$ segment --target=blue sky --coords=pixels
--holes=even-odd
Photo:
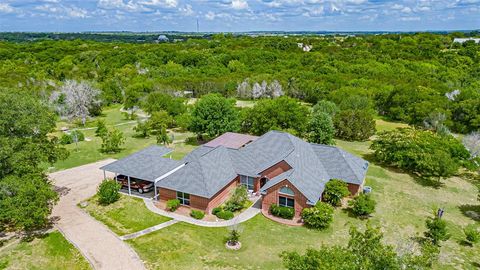
[[[377,30],[404,31],[480,29],[480,0],[401,0],[397,1],[385,0],[223,0],[219,1],[205,0],[188,1],[184,0],[0,0],[0,31],[58,31],[62,32],[81,31],[167,31],[171,30],[182,31],[195,31],[197,18],[200,25],[200,31],[227,31],[279,30],[294,31],[298,30],[367,31]]]

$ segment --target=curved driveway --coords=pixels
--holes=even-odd
[[[77,206],[77,204],[89,198],[95,194],[98,184],[103,180],[103,172],[98,168],[115,160],[109,159],[90,164],[85,165],[62,171],[56,172],[49,175],[56,187],[60,189],[62,194],[58,203],[53,210],[52,216],[59,219],[56,222],[56,226],[70,242],[74,244],[84,256],[88,259],[95,269],[99,269],[118,270],[122,269],[129,270],[144,269],[144,265],[136,253],[132,249],[105,226],[91,217]]]

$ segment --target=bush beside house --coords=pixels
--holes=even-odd
[[[338,179],[331,179],[325,186],[325,190],[322,196],[323,200],[333,206],[339,206],[341,205],[341,201],[342,199],[350,194],[347,183],[344,182]]]
[[[204,218],[205,214],[203,211],[197,210],[192,209],[190,215],[192,217],[196,219],[200,219],[199,220]]]
[[[317,202],[317,204],[313,207],[303,209],[301,215],[305,225],[308,227],[318,229],[324,229],[328,227],[333,220],[333,214],[334,210],[332,206],[326,203],[322,202]]]
[[[349,203],[352,212],[358,217],[364,217],[369,215],[373,213],[375,209],[376,203],[376,201],[372,198],[370,194],[366,194],[362,193],[357,196],[351,201]]]
[[[167,210],[168,210],[172,212],[176,211],[180,205],[180,201],[177,199],[172,199],[167,201],[166,206]]]
[[[279,206],[276,204],[271,204],[269,209],[271,214],[274,216],[279,217],[285,219],[293,219],[295,213],[294,208],[289,207]]]

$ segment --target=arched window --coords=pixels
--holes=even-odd
[[[294,191],[290,188],[286,186],[285,186],[281,188],[280,189],[280,193],[292,196],[294,196]]]

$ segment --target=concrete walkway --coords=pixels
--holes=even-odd
[[[150,199],[144,199],[145,204],[148,209],[153,212],[164,216],[169,217],[175,220],[184,222],[199,226],[208,227],[227,227],[236,224],[244,222],[252,218],[256,215],[261,212],[261,201],[259,196],[254,202],[252,206],[237,216],[230,220],[214,221],[207,221],[194,219],[194,218],[178,214],[160,209],[154,205],[154,201]]]
[[[120,269],[130,270],[145,269],[143,263],[133,249],[121,240],[103,224],[97,221],[77,206],[77,204],[89,198],[95,194],[98,185],[103,179],[103,172],[99,168],[104,165],[111,163],[114,159],[109,159],[66,170],[53,173],[49,175],[61,196],[58,204],[54,207],[52,215],[57,219],[56,226],[69,241],[82,253],[95,269],[122,270]]]
[[[127,240],[139,237],[152,232],[159,230],[172,225],[180,221],[174,219],[169,221],[168,221],[148,228],[134,233],[118,237],[122,240]]]

